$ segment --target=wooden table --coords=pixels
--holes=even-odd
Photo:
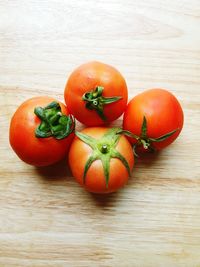
[[[0,0],[0,124],[1,128],[0,143],[0,267],[28,266],[37,267],[159,267],[195,267],[200,266],[200,162],[199,158],[200,110],[200,0],[135,0],[65,1],[17,0],[4,1]],[[51,95],[63,101],[63,91],[67,78],[72,70],[79,65],[90,60],[98,60],[113,65],[121,71],[127,80],[130,98],[145,89],[156,87],[168,88],[175,94],[182,104],[185,115],[185,125],[182,133],[175,143],[158,155],[136,160],[135,168],[127,186],[122,190],[109,196],[98,196],[87,193],[74,181],[64,161],[53,167],[38,169],[21,162],[10,148],[8,140],[9,121],[17,106],[27,98],[38,95]],[[120,125],[121,119],[115,123]]]

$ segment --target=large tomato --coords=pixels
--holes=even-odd
[[[129,132],[125,133],[130,136],[130,141],[134,144],[135,148],[144,151],[155,150],[159,150],[164,148],[170,144],[177,138],[181,131],[183,126],[183,120],[184,118],[182,109],[180,104],[174,95],[168,91],[163,89],[151,89],[137,95],[130,101],[124,114],[123,123],[123,129]]]
[[[41,97],[35,97],[28,100],[21,104],[12,117],[10,125],[10,143],[13,149],[19,157],[19,158],[29,164],[37,166],[46,166],[54,163],[64,158],[71,142],[74,136],[73,131],[74,125],[73,118],[69,114],[65,105],[52,98],[45,96]]]
[[[118,70],[113,67],[109,65],[98,62],[90,62],[80,66],[72,72],[67,82],[65,89],[64,95],[66,104],[69,109],[70,113],[74,115],[77,120],[84,124],[88,126],[97,126],[106,124],[118,118],[124,111],[126,107],[127,103],[127,88],[126,83],[123,77]]]
[[[128,140],[122,135],[118,134],[120,128],[93,127],[89,127],[80,132],[76,132],[76,136],[73,141],[69,153],[69,165],[73,175],[80,184],[87,190],[94,193],[109,193],[117,190],[126,184],[134,163],[134,157],[132,148]]]

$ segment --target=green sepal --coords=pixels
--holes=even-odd
[[[122,134],[123,134],[127,136],[137,140],[137,141],[133,146],[134,155],[138,157],[138,155],[136,151],[138,147],[143,146],[144,149],[149,151],[150,152],[154,152],[155,150],[154,145],[153,147],[153,142],[161,142],[165,140],[174,134],[178,129],[176,129],[165,134],[157,138],[152,138],[147,136],[147,121],[145,116],[144,115],[141,128],[141,132],[140,136],[138,136],[131,132],[127,130],[122,130],[117,133]]]
[[[118,133],[120,130],[120,128],[114,127],[116,128],[111,128],[107,131],[103,137],[104,140],[104,138],[107,139],[111,146],[116,147],[117,144],[119,140],[120,136]]]
[[[141,129],[141,138],[146,138],[147,134],[147,121],[145,115],[143,118],[143,121]]]
[[[39,117],[41,121],[40,125],[35,129],[35,136],[38,138],[44,138],[51,137],[51,136],[58,140],[62,139],[66,137],[74,131],[75,127],[75,121],[72,115],[67,116],[63,114],[62,115],[61,108],[58,102],[54,101],[48,105],[44,108],[40,107],[36,107],[34,110],[35,115]]]
[[[157,138],[149,138],[150,141],[155,142],[161,142],[165,140],[171,136],[178,130],[180,129],[176,129],[172,131]]]
[[[127,170],[127,171],[130,176],[130,168],[128,163],[126,159],[122,156],[120,152],[116,150],[116,147],[120,137],[119,130],[120,132],[120,128],[110,128],[104,135],[101,139],[96,139],[86,134],[76,131],[75,133],[78,138],[92,148],[92,153],[85,164],[83,176],[83,183],[85,183],[87,173],[92,163],[96,160],[101,160],[106,184],[106,188],[108,188],[109,184],[110,162],[111,158],[117,158],[120,160]]]
[[[39,129],[41,128],[37,127],[35,131],[35,136],[41,138],[46,138],[51,136],[52,134],[50,130],[48,130],[44,131]],[[42,123],[41,126],[42,129],[43,127],[43,126],[47,129],[48,129],[48,125],[47,127],[46,123]]]
[[[124,135],[135,139],[138,140],[140,139],[140,137],[127,130],[121,130],[116,133],[118,134],[124,134]]]
[[[85,184],[86,175],[89,168],[94,161],[98,159],[98,155],[94,153],[94,154],[91,155],[87,161],[85,165],[83,177],[83,181]]]
[[[44,109],[40,107],[36,107],[34,111],[34,112],[41,120],[45,120]]]
[[[90,136],[77,131],[75,131],[75,135],[82,141],[87,144],[93,149],[95,149],[96,145],[95,139]]]
[[[105,97],[102,96],[104,88],[105,87],[99,86],[98,85],[95,89],[85,93],[82,97],[82,100],[86,102],[85,107],[90,110],[95,110],[100,117],[103,121],[106,121],[107,119],[104,113],[104,105],[107,105],[115,102],[123,98],[121,96]]]
[[[123,155],[118,152],[119,151],[114,150],[116,151],[113,151],[112,156],[114,158],[118,158],[123,164],[126,168],[130,177],[131,174],[131,171],[128,163],[126,159],[124,158],[126,157],[121,156]]]
[[[106,188],[108,188],[109,180],[110,164],[110,159],[111,159],[109,155],[104,155],[101,159],[103,167],[105,180],[106,184]]]

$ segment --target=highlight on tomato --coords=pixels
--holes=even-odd
[[[126,107],[127,103],[128,93],[127,86],[125,80],[122,75],[118,70],[111,66],[103,63],[94,61],[82,65],[73,71],[68,80],[65,87],[64,96],[66,103],[70,113],[73,114],[76,119],[82,123],[88,126],[98,126],[107,124],[117,119],[124,111]]]
[[[95,127],[84,128],[81,132],[76,132],[76,136],[72,142],[68,156],[69,165],[73,175],[79,184],[82,186],[88,191],[95,193],[108,193],[113,192],[124,186],[127,182],[128,178],[131,174],[134,163],[134,157],[132,148],[126,137],[118,133],[120,129],[118,128]]]
[[[181,131],[183,126],[184,116],[182,108],[176,97],[170,92],[164,89],[151,89],[141,93],[136,96],[129,102],[123,118],[123,133],[129,136],[129,141],[133,144],[134,150],[137,155],[137,151],[151,151],[160,150],[166,147],[172,143],[179,135]]]
[[[74,126],[75,126],[73,117],[69,113],[67,107],[62,103],[48,96],[42,96],[40,97],[36,97],[29,99],[20,105],[14,114],[11,120],[9,137],[11,146],[20,159],[29,164],[37,166],[45,166],[53,164],[59,161],[65,157],[74,136]]]

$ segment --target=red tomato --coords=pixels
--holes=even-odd
[[[74,136],[73,131],[74,123],[71,118],[65,105],[52,98],[45,96],[40,97],[35,97],[26,101],[21,105],[19,107],[14,114],[11,120],[10,127],[10,143],[13,149],[19,157],[20,159],[29,164],[37,166],[46,166],[54,163],[64,158],[69,148],[69,146]],[[37,116],[34,111],[39,114]]]
[[[136,96],[130,101],[124,114],[123,123],[123,129],[128,131],[137,136],[131,136],[130,141],[137,147],[142,147],[144,151],[155,150],[159,150],[164,148],[173,142],[177,138],[181,131],[183,126],[183,112],[180,104],[174,95],[168,91],[163,89],[151,89],[144,92]]]
[[[73,175],[78,182],[87,190],[94,193],[109,193],[117,190],[126,184],[134,163],[134,157],[132,148],[128,140],[122,135],[116,133],[121,129],[117,128],[95,127],[90,127],[76,133],[77,137],[75,137],[70,148],[69,155],[69,165]]]
[[[126,83],[122,75],[114,67],[98,62],[90,62],[82,65],[73,71],[68,80],[65,89],[64,95],[66,103],[71,114],[78,120],[82,123],[89,126],[97,126],[109,123],[114,120],[118,118],[124,111],[126,107],[127,103],[127,88]]]

